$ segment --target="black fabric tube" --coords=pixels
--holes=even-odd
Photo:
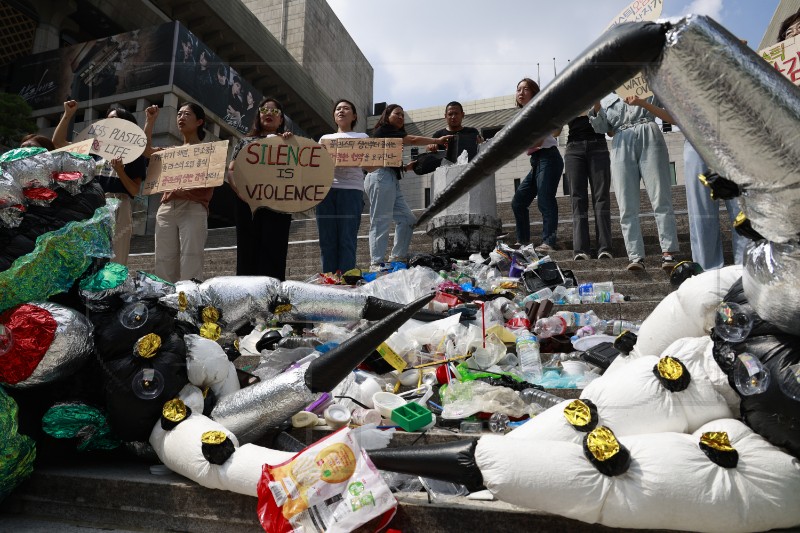
[[[573,118],[587,111],[595,102],[616,89],[642,69],[646,65],[657,60],[663,51],[668,24],[641,22],[619,25],[606,32],[546,87],[509,123],[493,138],[490,147],[477,155],[460,176],[441,192],[417,220],[416,227],[422,226],[485,178]]]
[[[366,304],[363,311],[362,318],[366,320],[379,320],[388,316],[395,311],[403,308],[403,304],[401,304],[372,296],[368,296]],[[412,318],[424,322],[430,322],[446,318],[444,314],[426,310],[420,310],[415,313]]]
[[[408,304],[395,311],[387,317],[372,325],[362,332],[348,339],[335,348],[312,361],[306,372],[305,378],[306,384],[312,392],[329,392],[360,364],[384,341],[395,331],[418,311],[434,298],[435,292]]]
[[[475,460],[475,451],[477,444],[477,440],[473,439],[431,445],[390,448],[369,451],[368,455],[377,468],[400,473],[423,476],[465,485],[471,492],[480,489],[483,484],[483,478]]]

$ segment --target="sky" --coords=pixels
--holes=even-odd
[[[443,105],[452,100],[467,101],[512,94],[522,77],[539,78],[543,87],[553,79],[555,70],[560,71],[602,33],[614,17],[623,11],[632,0],[327,0],[332,8],[374,69],[373,102],[400,103],[406,110]],[[677,17],[690,13],[709,15],[756,49],[780,0],[663,0],[662,17]]]

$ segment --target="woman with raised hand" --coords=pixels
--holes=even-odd
[[[390,224],[393,219],[396,224],[394,243],[389,260],[406,262],[414,225],[416,218],[409,207],[401,191],[400,182],[403,170],[410,170],[415,163],[410,163],[402,167],[380,167],[371,171],[365,178],[365,189],[370,201],[370,225],[369,238],[371,267],[376,268],[383,262],[388,242]],[[434,138],[410,135],[404,130],[404,110],[399,104],[389,104],[377,122],[372,138],[400,138],[405,145],[423,146],[430,144],[445,144],[453,137],[450,135]]]
[[[363,208],[364,175],[361,167],[335,167],[333,183],[328,194],[316,208],[316,216],[322,260],[322,272],[346,272],[356,266],[357,237]],[[357,112],[354,104],[347,100],[341,99],[336,102],[333,112],[334,120],[338,127],[337,133],[323,135],[319,140],[348,138],[367,138],[368,134],[352,131],[357,122]]]
[[[236,157],[241,150],[255,140],[279,135],[286,139],[294,135],[289,131],[285,131],[285,119],[282,106],[279,101],[271,97],[262,98],[248,136],[239,141],[234,148],[229,168],[228,179],[230,185],[237,194],[235,215],[237,234],[237,275],[250,275],[269,276],[285,281],[285,276],[289,234],[292,218],[291,214],[277,212],[267,208],[261,208],[252,213],[248,204],[241,199],[233,175]]]

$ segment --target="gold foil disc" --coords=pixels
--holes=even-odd
[[[680,379],[683,374],[683,367],[675,358],[667,356],[658,361],[657,368],[659,373],[663,378],[674,381]]]
[[[179,311],[183,312],[186,311],[187,307],[188,307],[188,303],[186,295],[184,291],[180,291],[178,295],[178,301]]]
[[[153,332],[142,337],[136,342],[135,351],[140,357],[147,359],[151,358],[156,355],[161,346],[161,337]]]
[[[203,444],[218,445],[223,443],[227,439],[227,435],[222,431],[208,431],[203,433],[201,437],[201,441]]]
[[[581,427],[590,423],[592,418],[590,408],[583,401],[576,399],[571,402],[565,407],[563,412],[566,419],[571,425]]]
[[[704,432],[700,439],[700,443],[705,445],[715,450],[725,452],[735,451],[730,442],[728,434],[725,432]]]
[[[218,340],[221,336],[222,331],[219,325],[215,323],[209,322],[204,322],[200,329],[200,336],[210,340],[214,341]]]
[[[162,409],[162,416],[169,421],[176,423],[180,422],[186,418],[187,414],[186,406],[182,400],[178,399],[172,399],[165,403]]]
[[[288,304],[281,304],[276,306],[274,312],[274,314],[278,315],[290,312],[292,309],[292,305],[287,303]]]
[[[206,323],[210,322],[214,323],[218,322],[220,318],[220,314],[217,308],[212,306],[208,306],[203,308],[201,316],[203,322]]]
[[[614,457],[620,450],[620,445],[612,431],[605,426],[601,426],[590,432],[587,436],[587,446],[591,454],[599,461],[605,461]]]

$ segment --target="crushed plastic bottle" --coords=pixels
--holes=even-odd
[[[493,413],[490,418],[489,423],[489,429],[494,433],[505,433],[508,429],[510,421],[508,415],[501,413]]]
[[[532,404],[536,404],[541,406],[547,408],[560,404],[565,399],[546,392],[542,390],[532,388],[528,388],[520,392],[520,397],[522,401],[529,405]]]
[[[533,331],[538,338],[549,338],[553,336],[562,334],[566,332],[568,326],[564,318],[558,315],[554,315],[554,316],[542,318],[536,321]]]
[[[567,327],[573,327],[578,328],[584,326],[595,326],[603,321],[591,310],[585,313],[581,313],[565,311],[558,311],[555,315],[563,318]]]
[[[523,305],[530,301],[540,301],[546,299],[551,299],[554,293],[548,286],[542,289],[527,296],[523,299]]]
[[[526,331],[517,337],[516,342],[517,357],[518,357],[520,372],[528,382],[532,382],[541,379],[543,371],[538,341],[535,336]]]
[[[637,334],[642,323],[641,321],[637,321],[615,320],[612,324],[612,334],[616,336],[627,330]]]

